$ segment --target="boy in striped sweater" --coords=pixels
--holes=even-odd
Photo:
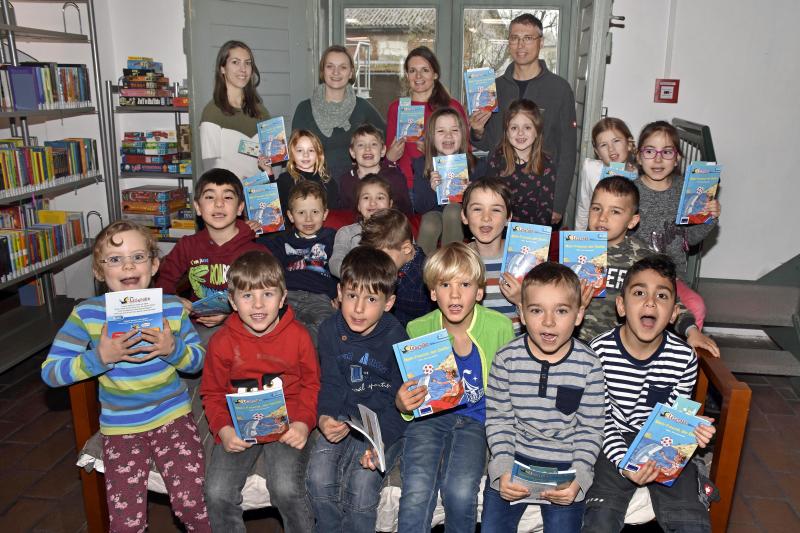
[[[85,300],[76,306],[56,337],[41,372],[43,380],[50,386],[65,386],[94,377],[98,377],[101,403],[100,428],[103,439],[106,493],[111,531],[145,531],[147,524],[147,482],[152,460],[164,479],[175,515],[184,523],[188,531],[211,532],[203,493],[204,469],[203,449],[193,420],[187,387],[176,371],[195,373],[202,369],[205,351],[182,303],[176,296],[163,296],[163,326],[135,331],[112,338],[107,335],[105,294]],[[134,223],[125,220],[111,223],[96,238],[93,253],[93,270],[96,278],[107,285],[110,291],[146,289],[159,266],[157,243],[148,230]],[[141,340],[148,342],[136,347]]]
[[[593,467],[600,449],[603,425],[603,377],[600,362],[590,348],[572,336],[574,327],[582,321],[584,309],[580,305],[580,285],[576,274],[563,265],[548,262],[535,266],[522,281],[520,318],[527,331],[526,335],[518,337],[497,352],[489,375],[486,393],[486,432],[491,454],[483,501],[482,533],[514,532],[527,506],[511,504],[530,497],[540,503],[545,533],[580,531],[585,496],[593,481]],[[512,481],[511,473],[515,460],[530,466],[575,470],[575,479],[566,487],[552,489],[533,495],[525,485]]]
[[[706,508],[699,498],[697,467],[690,461],[672,486],[653,483],[658,474],[655,461],[651,461],[637,472],[619,469],[620,462],[657,402],[673,405],[678,396],[690,397],[697,378],[698,360],[693,348],[665,329],[678,312],[676,301],[676,271],[674,263],[665,255],[652,255],[638,261],[630,268],[623,283],[622,294],[616,298],[617,312],[626,319],[624,324],[596,338],[590,343],[602,362],[606,385],[603,451],[595,465],[595,482],[587,496],[583,532],[618,532],[622,529],[627,508],[637,486],[647,486],[658,523],[665,531],[688,532],[710,532],[710,519]],[[716,429],[710,425],[698,425],[695,432],[699,447],[706,447]]]

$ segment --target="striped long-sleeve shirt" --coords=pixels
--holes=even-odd
[[[694,350],[674,334],[665,330],[661,345],[648,359],[638,360],[628,353],[620,339],[620,326],[595,338],[590,344],[601,360],[605,378],[605,419],[603,451],[608,459],[617,466],[629,449],[621,433],[639,431],[657,402],[672,405],[678,396],[691,397],[698,373],[698,360]]]
[[[482,258],[485,266],[486,274],[485,278],[486,282],[482,304],[485,307],[496,310],[509,318],[512,322],[515,335],[519,335],[521,331],[521,325],[519,316],[517,306],[507,300],[500,290],[499,282],[500,283],[502,260],[502,256],[495,258]]]
[[[104,295],[89,299],[77,304],[57,335],[41,371],[42,379],[50,386],[63,386],[98,376],[100,388],[99,397],[101,403],[100,428],[103,435],[113,435],[139,433],[159,427],[191,411],[190,400],[185,382],[177,375],[177,370],[195,374],[202,369],[205,350],[180,301],[175,296],[164,296],[163,313],[174,335],[175,349],[171,355],[152,359],[142,363],[119,362],[107,365],[101,361],[97,348],[103,326],[106,320]]]
[[[603,422],[603,376],[599,360],[589,347],[575,339],[567,355],[555,364],[540,360],[531,353],[526,335],[518,337],[497,352],[489,375],[486,393],[486,432],[491,454],[489,465],[489,477],[493,487],[497,489],[500,476],[511,471],[516,453],[540,461],[569,463],[576,472],[576,479],[580,487],[577,499],[582,500],[593,481],[593,468],[601,446]]]

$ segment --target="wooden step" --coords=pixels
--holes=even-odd
[[[721,358],[732,372],[765,375],[800,376],[800,362],[792,353],[782,350],[774,350],[759,348],[751,348],[726,346],[721,349]]]
[[[756,282],[729,280],[701,280],[698,289],[705,302],[707,311],[705,323],[713,324],[792,327],[800,312],[800,288],[796,287],[775,285],[764,285]]]

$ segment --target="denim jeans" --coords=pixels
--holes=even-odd
[[[483,510],[481,518],[481,533],[513,533],[517,531],[519,522],[528,506],[537,504],[522,504],[513,505],[502,498],[498,490],[491,488],[487,479],[483,497]],[[584,501],[576,502],[569,505],[546,504],[540,505],[544,533],[580,533],[585,506]]]
[[[285,533],[307,533],[313,529],[313,517],[304,482],[308,460],[313,443],[310,437],[304,449],[299,450],[278,442],[254,445],[242,452],[232,453],[226,452],[221,444],[215,444],[206,476],[206,499],[212,530],[216,532],[229,533],[245,533],[245,527],[241,509],[242,498],[241,491],[247,478],[260,455],[264,457],[267,474],[266,484],[269,492],[272,505],[277,508],[281,516]]]
[[[402,493],[399,506],[398,533],[430,533],[432,517],[437,501],[437,495],[440,491],[445,512],[445,532],[450,533],[474,533],[477,520],[477,499],[480,481],[485,468],[487,446],[484,425],[474,419],[449,412],[413,421],[407,428],[401,469]]]
[[[335,313],[337,311],[332,306],[330,297],[324,294],[313,293],[301,290],[289,290],[287,296],[287,302],[293,308],[296,320],[305,326],[311,336],[314,346],[317,347],[317,334],[319,326],[323,321]]]
[[[332,443],[322,436],[318,438],[311,453],[306,481],[306,485],[316,521],[316,532],[321,533],[374,533],[381,488],[385,474],[377,470],[373,471],[362,467],[359,460],[369,445],[363,438],[358,438],[351,433],[337,443]],[[402,452],[404,440],[400,439],[386,451],[387,474],[393,467],[396,459]]]
[[[670,487],[655,482],[647,485],[656,519],[663,530],[673,533],[711,533],[710,518],[705,505],[699,501],[698,490],[697,467],[691,460]],[[638,486],[621,475],[618,470],[601,451],[595,465],[594,481],[586,497],[586,509],[582,533],[594,533],[619,532],[623,527],[628,505]],[[622,434],[629,446],[635,436],[635,433]]]

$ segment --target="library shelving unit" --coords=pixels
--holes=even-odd
[[[17,306],[0,314],[4,326],[0,335],[0,373],[48,346],[73,307],[74,301],[55,294],[52,274],[90,255],[92,244],[87,235],[84,243],[47,260],[32,265],[0,282],[0,291],[16,290],[19,284],[36,278],[41,281],[45,302],[44,306]],[[103,168],[108,169],[108,158],[102,144],[105,134],[105,111],[101,93],[97,38],[93,0],[76,0],[86,6],[89,25],[89,34],[55,31],[17,25],[12,14],[13,8],[8,0],[0,0],[1,15],[0,28],[0,62],[12,65],[19,65],[17,43],[27,42],[48,43],[73,43],[89,45],[91,50],[91,64],[95,105],[65,109],[39,110],[13,110],[0,112],[0,120],[8,122],[11,136],[21,136],[26,146],[30,141],[28,118],[34,118],[38,121],[57,121],[81,115],[97,115],[100,133],[97,144],[98,159],[102,158]],[[52,198],[104,180],[99,172],[90,176],[69,176],[44,184],[0,191],[0,205],[21,205],[34,198]],[[18,3],[64,3],[51,0],[14,0]],[[107,204],[111,198],[107,180],[105,180]]]
[[[184,186],[187,180],[191,183],[193,179],[193,174],[145,172],[121,172],[117,139],[118,137],[115,118],[117,114],[146,114],[150,113],[161,114],[172,114],[174,119],[174,125],[177,134],[180,125],[184,125],[183,114],[189,114],[189,107],[151,105],[141,106],[126,106],[116,105],[116,99],[119,94],[120,87],[107,80],[105,85],[106,103],[109,110],[109,120],[108,135],[106,142],[112,157],[112,165],[111,172],[113,176],[114,194],[116,199],[113,206],[115,210],[110,216],[113,221],[122,217],[120,180],[130,178],[176,180],[179,186]],[[159,238],[160,242],[177,242],[177,239],[167,238]],[[177,83],[172,88],[177,96]],[[192,167],[193,173],[195,168],[193,163]]]

